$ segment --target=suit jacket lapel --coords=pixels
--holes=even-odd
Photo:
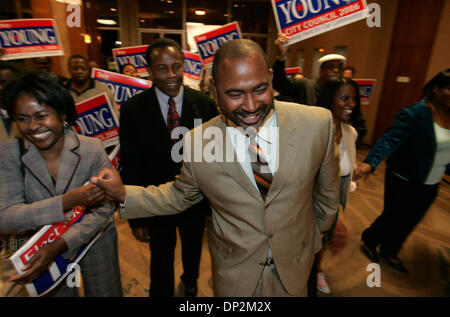
[[[51,196],[55,196],[55,187],[52,180],[46,164],[44,160],[39,152],[35,146],[28,141],[24,139],[25,147],[25,153],[21,156],[21,161],[24,166],[34,177],[47,191]]]
[[[187,87],[184,87],[183,101],[182,108],[182,112],[180,118],[180,122],[181,126],[186,127],[191,130],[194,126],[194,111],[195,103]]]
[[[300,146],[301,142],[292,132],[296,129],[296,125],[291,120],[287,111],[282,108],[277,108],[276,106],[277,121],[279,129],[278,144],[279,144],[278,153],[278,168],[275,172],[272,182],[266,197],[265,204],[269,204],[278,194],[285,184],[290,175],[290,171],[295,161],[297,149]]]
[[[72,180],[79,165],[81,158],[78,149],[80,145],[79,140],[76,134],[71,130],[65,129],[65,140],[64,147],[62,153],[60,164],[58,171],[58,177],[56,181],[56,193],[61,194],[66,192]]]

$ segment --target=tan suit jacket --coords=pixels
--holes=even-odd
[[[279,167],[275,174],[265,201],[245,173],[237,159],[231,141],[220,138],[202,140],[200,147],[194,143],[196,135],[209,128],[226,137],[226,126],[222,115],[191,131],[185,138],[184,152],[185,156],[180,174],[175,181],[155,187],[127,186],[126,204],[121,216],[127,218],[139,218],[180,212],[199,201],[204,196],[210,201],[212,209],[212,220],[208,230],[208,241],[211,255],[215,296],[251,296],[254,292],[263,269],[262,263],[266,258],[270,246],[275,265],[285,290],[293,296],[303,294],[312,265],[314,254],[321,246],[318,231],[325,231],[331,226],[337,211],[340,187],[338,150],[334,141],[332,114],[325,109],[275,101],[279,130]],[[213,147],[219,152],[231,154],[234,162],[207,162],[197,155]]]

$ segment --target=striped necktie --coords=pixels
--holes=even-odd
[[[269,190],[273,177],[271,172],[265,155],[256,140],[256,135],[252,135],[250,139],[249,151],[253,173],[256,183],[264,201]]]
[[[167,124],[170,135],[172,134],[172,130],[175,128],[180,126],[180,118],[177,112],[176,105],[174,100],[171,96],[168,101],[169,106],[167,118]],[[172,139],[172,142],[175,143],[179,140],[177,139]]]

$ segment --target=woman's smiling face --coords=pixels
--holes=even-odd
[[[64,117],[59,114],[56,110],[44,104],[39,104],[33,96],[26,94],[21,94],[16,100],[14,106],[14,117],[18,125],[19,130],[25,138],[35,145],[38,150],[43,151],[51,150],[55,145],[64,142]]]

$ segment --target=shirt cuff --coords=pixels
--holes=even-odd
[[[125,209],[126,199],[125,197],[125,201],[123,203],[119,203],[119,214],[122,219],[123,217],[123,216]]]

